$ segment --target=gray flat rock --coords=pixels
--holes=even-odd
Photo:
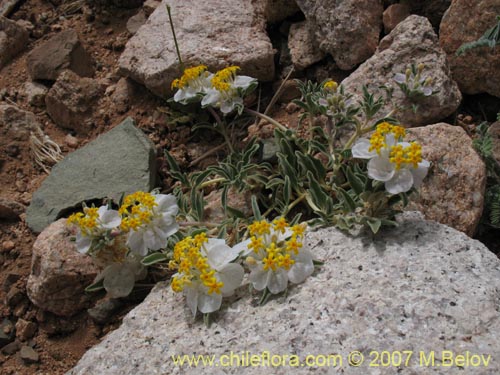
[[[122,326],[85,354],[78,364],[67,374],[201,374],[373,374],[499,374],[500,343],[497,336],[500,331],[500,260],[480,243],[449,227],[406,214],[399,227],[385,231],[375,238],[368,235],[350,236],[333,228],[323,229],[306,235],[305,245],[325,264],[302,284],[290,288],[287,296],[272,299],[264,306],[257,306],[257,296],[249,296],[247,286],[243,286],[229,302],[224,304],[214,324],[207,329],[200,318],[194,322],[182,295],[173,293],[166,284],[159,284],[141,305],[134,309],[124,318]],[[307,355],[341,354],[343,364],[335,368],[298,366],[252,367],[223,366],[217,361],[220,355],[234,353],[243,356],[247,353],[261,356],[264,350],[273,355],[297,355],[303,364]],[[413,351],[406,367],[369,367],[370,362],[377,363],[371,351]],[[443,367],[442,351],[451,351],[454,355],[491,355],[488,367],[456,366]],[[172,355],[215,355],[217,367],[177,367],[172,360]],[[348,353],[358,350],[364,355],[365,361],[359,368],[348,366]],[[433,350],[435,358],[435,367],[422,365],[421,352],[427,360]]]
[[[175,30],[185,67],[202,64],[207,65],[210,70],[215,71],[230,65],[238,65],[242,68],[240,74],[248,75],[263,81],[273,80],[274,74],[274,54],[272,45],[265,31],[265,20],[249,1],[241,0],[207,0],[203,1],[191,0],[176,1],[164,0],[147,21],[128,42],[119,60],[119,66],[121,73],[143,84],[154,93],[163,97],[172,94],[170,87],[172,81],[181,74],[167,12],[166,5],[170,3]]]
[[[154,188],[156,174],[154,146],[144,134],[134,126],[134,121],[128,117],[125,121],[80,149],[67,155],[63,160],[53,167],[51,173],[44,181],[41,186],[33,195],[30,205],[27,210],[27,223],[33,231],[40,232],[49,224],[57,219],[73,208],[79,208],[82,202],[110,197],[118,198],[124,193],[130,193],[138,190],[149,191]]]

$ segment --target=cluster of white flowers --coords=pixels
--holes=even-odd
[[[98,208],[94,207],[84,207],[83,212],[73,213],[66,222],[76,231],[76,247],[79,252],[92,254],[96,263],[104,268],[95,282],[102,280],[104,287],[112,297],[120,297],[127,296],[132,290],[136,281],[146,277],[146,269],[141,263],[141,259],[151,251],[159,250],[165,246],[168,238],[179,230],[175,218],[178,208],[174,195],[154,194],[139,191],[126,196],[119,210],[114,210],[104,205]]]
[[[236,74],[240,68],[237,66],[230,66],[219,71],[214,74],[209,72],[204,64],[184,70],[183,76],[173,81],[171,87],[177,90],[173,98],[174,101],[184,104],[201,101],[202,108],[208,106],[219,109],[222,113],[227,114],[237,109],[240,113],[243,109],[243,96],[253,89],[257,84],[257,80],[248,76],[241,76]]]
[[[303,248],[302,241],[305,225],[295,225],[290,227],[284,218],[279,218],[270,223],[264,220],[255,222],[248,227],[250,238],[232,247],[227,246],[223,240],[217,239],[208,239],[204,233],[194,237],[188,237],[179,242],[175,246],[173,259],[170,263],[170,268],[177,271],[172,280],[171,286],[174,291],[184,293],[191,310],[194,316],[197,310],[203,313],[214,312],[220,308],[223,296],[233,295],[234,290],[241,285],[244,274],[243,266],[233,262],[240,256],[244,257],[250,271],[249,280],[255,289],[261,291],[267,289],[270,293],[275,294],[282,292],[287,288],[289,281],[296,284],[302,282],[314,272],[313,258],[310,252]]]
[[[354,158],[370,159],[368,163],[368,176],[375,180],[384,182],[386,190],[392,194],[397,194],[407,192],[413,187],[418,188],[421,184],[427,173],[430,163],[426,160],[422,159],[421,149],[421,145],[416,142],[409,143],[402,141],[406,134],[405,128],[384,122],[379,124],[370,139],[362,138],[358,139],[352,148],[352,154]]]

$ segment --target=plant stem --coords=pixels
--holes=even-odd
[[[226,178],[222,177],[218,178],[217,178],[210,180],[206,181],[202,183],[197,187],[200,189],[202,189],[213,184],[217,184],[217,183],[226,181]]]
[[[281,130],[284,131],[288,130],[288,128],[287,128],[275,120],[268,116],[255,111],[248,108],[244,108],[245,112],[246,112],[261,118],[267,121]]]
[[[207,157],[225,147],[225,144],[221,144],[209,150],[203,154],[199,157],[192,161],[189,165],[189,167],[193,167],[194,166],[201,161]]]
[[[205,222],[193,221],[188,221],[190,222],[185,221],[183,222],[178,222],[179,226],[183,227],[198,226],[203,226],[215,228],[220,226],[220,224],[218,223]]]
[[[174,40],[176,51],[178,58],[181,71],[182,72],[184,72],[184,65],[181,56],[178,43],[176,36],[172,18],[171,13],[171,9],[169,5],[167,4],[166,6],[168,14],[170,24]]]
[[[207,108],[212,115],[216,121],[219,128],[219,132],[224,138],[227,145],[231,153],[235,152],[234,151],[234,147],[233,149],[232,143],[227,133],[227,129],[225,124],[217,113],[212,107],[208,106]]]
[[[284,216],[288,214],[292,209],[306,198],[307,194],[308,193],[303,193],[291,203],[290,203],[285,211],[282,215]]]

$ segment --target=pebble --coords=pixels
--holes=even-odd
[[[39,354],[32,348],[28,346],[25,345],[21,347],[20,354],[21,359],[27,363],[35,363],[39,362]]]
[[[37,328],[37,327],[36,323],[22,319],[18,319],[15,326],[16,328],[16,337],[22,341],[26,341],[30,339],[35,335]]]
[[[70,134],[69,134],[65,137],[64,141],[67,146],[73,148],[77,148],[79,144],[79,139]]]
[[[21,346],[20,342],[16,340],[2,347],[1,352],[5,355],[10,355],[14,354],[19,350]]]
[[[8,252],[15,248],[15,243],[13,241],[7,240],[2,243],[2,249],[4,252]]]

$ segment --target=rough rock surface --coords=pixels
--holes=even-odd
[[[31,51],[27,58],[27,68],[30,75],[33,80],[56,80],[63,70],[69,69],[83,77],[90,77],[94,75],[93,61],[91,57],[86,51],[79,40],[77,32],[73,29],[69,29],[59,33],[44,43],[38,46]]]
[[[258,0],[254,2],[254,3],[259,11],[261,11],[264,17],[268,23],[276,23],[282,21],[286,18],[295,14],[300,11],[300,9],[297,4],[295,0]]]
[[[51,88],[46,95],[45,100],[47,112],[54,122],[60,127],[74,130],[81,133],[86,133],[92,128],[92,113],[96,103],[104,92],[103,87],[97,82],[90,78],[82,78],[70,70],[62,72],[56,82]]]
[[[29,40],[29,33],[24,27],[13,21],[2,16],[0,16],[0,69],[10,62],[14,57],[26,48]]]
[[[19,219],[20,215],[25,212],[25,207],[21,204],[13,200],[6,198],[0,196],[0,220],[15,220]]]
[[[481,47],[469,51],[460,56],[455,55],[456,50],[464,43],[479,39],[486,31],[497,23],[496,16],[500,14],[500,2],[496,0],[479,0],[475,1],[463,0],[455,0],[444,16],[440,26],[440,42],[444,50],[448,55],[448,59],[453,76],[459,85],[462,92],[469,94],[475,94],[485,92],[500,98],[500,48]]]
[[[43,107],[45,104],[45,98],[47,93],[49,89],[46,86],[36,82],[26,82],[24,86],[24,93],[29,104],[36,107]]]
[[[349,70],[371,57],[377,47],[382,24],[382,17],[383,9],[382,2],[378,0],[346,0],[342,1],[336,0],[297,0],[297,3],[303,12],[309,25],[313,31],[322,50],[331,54],[340,69]]]
[[[80,206],[82,202],[112,197],[118,199],[124,193],[131,193],[138,190],[149,191],[155,187],[156,169],[154,147],[148,138],[138,129],[134,125],[134,121],[128,117],[125,121],[80,149],[67,155],[64,159],[53,167],[51,173],[43,182],[41,186],[33,195],[30,206],[28,207],[26,220],[30,228],[36,232],[40,232],[49,224],[60,217],[69,210]]]
[[[15,7],[20,1],[21,0],[0,0],[0,16],[7,17],[8,17]]]
[[[87,352],[70,374],[121,374],[125,373],[164,374],[303,374],[333,374],[332,367],[311,368],[282,366],[270,368],[227,366],[218,371],[201,366],[195,368],[175,367],[171,355],[209,354],[217,356],[231,352],[261,355],[264,350],[273,355],[296,354],[303,363],[307,355],[339,353],[343,358],[342,365],[335,369],[345,374],[399,374],[398,368],[388,368],[380,372],[367,371],[371,351],[413,350],[413,356],[402,373],[409,374],[443,373],[440,367],[421,367],[418,359],[419,351],[436,353],[436,363],[440,360],[442,349],[463,355],[467,351],[491,356],[488,368],[468,368],[468,373],[496,374],[500,371],[499,357],[500,349],[497,334],[500,329],[500,317],[497,310],[500,297],[500,260],[483,245],[450,227],[416,218],[407,218],[399,228],[388,230],[373,238],[369,235],[351,236],[330,227],[307,234],[305,244],[324,265],[302,284],[291,288],[286,297],[272,298],[265,306],[257,306],[257,296],[249,296],[247,286],[240,287],[235,298],[224,304],[211,327],[207,329],[201,318],[194,322],[182,295],[173,293],[165,283],[157,286],[144,302],[126,316],[121,327],[107,336],[102,342]],[[356,350],[362,352],[366,360],[360,368],[348,366],[347,353]],[[448,373],[458,373],[461,369],[453,365]]]
[[[461,99],[461,94],[456,83],[451,79],[446,60],[446,55],[439,46],[437,37],[427,19],[423,17],[412,15],[397,25],[395,29],[381,41],[375,55],[364,63],[354,72],[342,82],[347,92],[355,94],[354,101],[362,98],[362,86],[366,85],[370,91],[385,96],[385,94],[379,87],[383,85],[394,87],[393,97],[379,112],[380,118],[394,109],[399,108],[393,115],[402,123],[407,126],[425,125],[439,121],[452,114],[459,106]],[[433,90],[439,90],[436,94],[420,99],[416,102],[410,101],[394,81],[395,74],[405,72],[411,63],[423,63],[425,67],[422,78],[433,77]],[[415,113],[412,108],[412,104],[418,104],[418,108]]]
[[[87,307],[90,300],[89,295],[83,291],[94,279],[99,271],[88,255],[79,253],[70,238],[70,234],[66,225],[66,219],[60,219],[49,226],[39,235],[33,246],[31,272],[27,284],[27,294],[31,301],[40,308],[60,316],[71,316]]]
[[[486,171],[484,163],[473,147],[471,139],[462,128],[443,123],[409,129],[408,140],[418,140],[422,145],[422,151],[423,157],[432,163],[427,176],[419,190],[419,194],[413,198],[408,208],[410,210],[420,210],[427,219],[434,220],[452,227],[472,236],[476,229],[482,214],[486,181]]]
[[[25,111],[16,106],[7,104],[0,104],[0,135],[6,139],[10,139],[18,141],[28,141],[31,132],[35,131],[40,126],[35,115],[31,112]]]
[[[387,34],[391,32],[398,24],[410,15],[410,8],[408,4],[404,3],[396,3],[398,4],[393,4],[388,7],[383,13],[383,18],[384,32]]]
[[[173,2],[164,0],[161,5],[155,10],[146,23],[128,42],[119,60],[120,72],[143,84],[154,93],[163,97],[172,94],[170,87],[172,81],[179,76],[179,65],[172,35],[169,25],[166,4],[170,4],[176,33],[182,54],[182,58],[186,67],[203,64],[213,71],[232,65],[239,65],[241,69],[240,73],[254,77],[262,81],[272,80],[274,76],[274,54],[272,45],[265,31],[265,21],[256,11],[250,1],[240,0],[210,0],[202,1],[190,0]]]
[[[142,25],[146,22],[147,18],[145,12],[141,9],[138,13],[128,19],[126,26],[127,30],[131,35],[134,35]]]
[[[288,40],[288,46],[292,62],[295,68],[301,70],[306,68],[324,58],[326,54],[319,49],[314,36],[308,27],[306,22],[302,22],[291,25]]]

